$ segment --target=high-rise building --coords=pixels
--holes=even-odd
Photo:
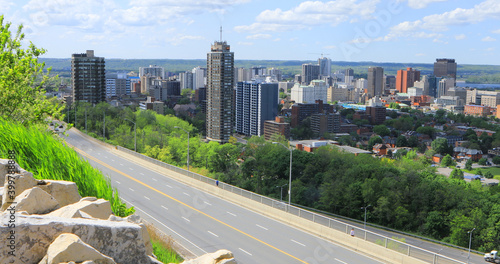
[[[327,89],[328,87],[324,81],[320,80],[314,80],[308,85],[301,85],[297,83],[291,88],[291,100],[297,103],[311,103],[317,100],[322,100],[323,102],[327,102]]]
[[[419,81],[420,79],[420,71],[412,69],[410,67],[405,70],[398,70],[396,78],[396,90],[400,93],[407,93],[408,88],[413,86],[415,81]]]
[[[437,93],[436,97],[446,96],[448,91],[451,87],[454,87],[455,81],[455,79],[451,78],[441,78],[441,79],[438,83]]]
[[[414,83],[414,87],[421,88],[423,92],[423,95],[429,95],[430,91],[429,82],[429,76],[425,75],[423,75],[420,81],[415,81]]]
[[[198,66],[192,70],[193,85],[193,89],[197,89],[203,87],[205,87],[206,83],[206,68],[203,68]]]
[[[436,98],[438,97],[438,93],[439,83],[440,82],[442,78],[441,77],[437,77],[433,75],[429,75],[431,76],[428,76],[429,87],[429,91],[428,95],[433,97]]]
[[[113,73],[111,74],[106,74],[106,96],[108,97],[115,96],[119,96],[129,94],[131,93],[131,85],[130,79],[127,78],[127,74],[125,73]]]
[[[354,77],[354,73],[353,69],[349,68],[345,70],[345,78],[344,82],[348,84],[349,84],[353,81]]]
[[[390,94],[391,90],[395,90],[396,88],[396,77],[393,75],[384,75],[383,80],[384,92],[382,93],[386,94]]]
[[[78,54],[72,54],[72,60],[71,64],[72,68],[72,77],[73,97],[74,101],[85,101],[94,104],[105,101],[106,95],[105,57],[94,57],[94,50],[87,50],[86,53]]]
[[[234,53],[230,51],[230,46],[224,41],[216,41],[211,47],[211,52],[207,53],[207,96],[206,131],[208,140],[215,141],[223,144],[228,142],[233,130],[233,118],[234,114],[233,110],[234,62]]]
[[[434,64],[434,76],[439,77],[450,77],[456,79],[457,68],[457,64],[454,59],[436,59],[436,61]]]
[[[318,59],[319,71],[319,75],[322,76],[331,76],[331,61],[329,58],[325,57],[322,57]]]
[[[194,85],[194,76],[193,72],[189,71],[184,71],[186,72],[181,72],[179,73],[179,77],[180,81],[181,89],[196,89]]]
[[[369,67],[368,72],[368,74],[367,93],[369,97],[378,96],[382,94],[383,92],[383,85],[384,69],[381,67]]]
[[[238,82],[236,86],[236,113],[235,124],[236,132],[242,134],[249,136],[254,135],[259,136],[263,135],[263,128],[265,120],[272,120],[276,117],[278,109],[278,83],[268,83],[246,82]]]
[[[312,80],[315,80],[319,78],[320,72],[320,65],[308,64],[302,64],[302,69],[301,80],[302,84],[307,85],[309,85]]]
[[[165,78],[164,69],[165,68],[155,65],[151,65],[148,67],[140,67],[139,70],[139,77],[141,77],[149,74],[150,76],[155,77],[160,77],[163,79]]]

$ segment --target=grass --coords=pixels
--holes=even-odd
[[[109,180],[98,170],[92,167],[88,162],[84,160],[72,149],[64,145],[63,141],[47,130],[46,126],[38,125],[27,127],[13,122],[0,119],[0,158],[7,158],[8,151],[15,151],[16,161],[22,168],[33,173],[35,179],[41,179],[62,180],[75,182],[82,197],[91,196],[104,199],[110,201],[113,212],[117,215],[123,217],[131,214],[135,212],[134,208],[127,208],[125,204],[119,198],[117,190],[112,188]]]
[[[160,261],[164,263],[179,263],[183,261],[182,257],[179,256],[173,249],[173,240],[171,237],[164,234],[151,224],[146,224],[147,229],[149,234],[153,249],[153,253],[157,258]]]

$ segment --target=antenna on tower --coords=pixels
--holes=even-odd
[[[222,26],[220,26],[220,42],[222,42]]]

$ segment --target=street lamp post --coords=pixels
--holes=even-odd
[[[291,202],[291,188],[292,170],[292,153],[293,149],[291,148],[289,148],[283,144],[279,142],[273,142],[273,144],[279,144],[281,145],[290,151],[290,158],[289,179],[289,191],[288,189],[289,199],[288,203],[290,206]]]
[[[186,130],[180,127],[176,126],[174,128],[182,129],[185,133],[186,132],[188,137],[187,142],[187,169],[189,172],[189,132]]]
[[[466,263],[469,263],[470,259],[471,243],[472,235],[472,232],[476,229],[474,228],[470,231],[467,232],[470,234],[469,244],[468,255],[468,262]]]
[[[126,118],[124,119],[131,122],[134,124],[134,151],[137,152],[137,140],[135,139],[137,139],[136,135],[137,137],[136,130],[136,123]]]
[[[364,228],[366,231],[366,224],[367,210],[370,206],[371,208],[371,205],[367,205],[369,206],[361,207],[361,209],[364,209]]]

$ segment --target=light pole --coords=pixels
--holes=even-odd
[[[471,243],[472,235],[472,232],[476,229],[474,228],[470,231],[467,232],[470,234],[469,244],[468,255],[468,262],[466,263],[469,263],[470,259]]]
[[[85,133],[87,133],[87,106],[85,109]]]
[[[136,123],[126,118],[124,119],[131,122],[134,124],[134,135],[135,133],[134,138],[134,151],[137,152],[137,147],[136,149],[137,145],[136,136],[137,136],[136,131]]]
[[[282,203],[282,191],[283,187],[287,185],[288,184],[285,184],[281,186],[276,186],[276,188],[280,188],[280,200]]]
[[[292,170],[292,153],[293,149],[291,148],[289,148],[283,144],[279,142],[273,142],[273,144],[279,144],[281,145],[290,151],[290,158],[289,179],[289,192],[288,190],[289,198],[289,202],[288,200],[289,206],[291,203],[291,188]]]
[[[187,142],[187,169],[189,172],[189,132],[186,130],[180,127],[176,126],[174,128],[182,129],[185,133],[186,132],[188,137]]]
[[[361,209],[364,209],[364,228],[366,231],[366,224],[367,210],[370,206],[371,208],[371,205],[368,205],[364,207],[361,207]]]

